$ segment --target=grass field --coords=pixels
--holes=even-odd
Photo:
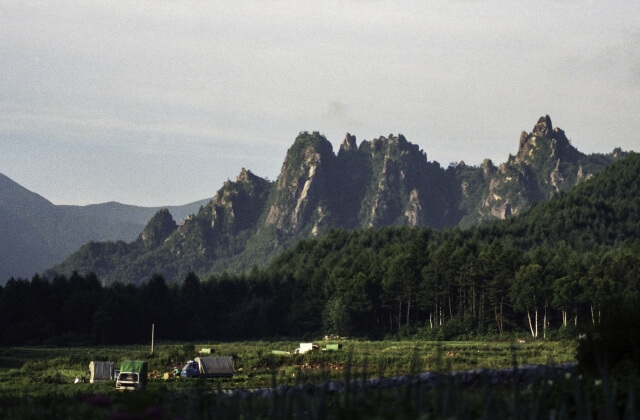
[[[408,383],[392,388],[366,389],[348,386],[341,392],[333,392],[323,385],[301,393],[274,392],[267,398],[233,396],[223,397],[220,390],[271,388],[285,390],[301,384],[321,384],[333,379],[347,384],[349,379],[385,378],[428,371],[440,372],[506,368],[528,364],[557,364],[575,361],[575,342],[538,342],[526,343],[492,342],[357,341],[344,340],[342,349],[337,351],[317,351],[305,354],[281,354],[298,348],[299,342],[254,342],[181,344],[159,343],[150,355],[150,346],[53,348],[37,347],[0,348],[0,418],[135,419],[240,419],[322,419],[329,418],[372,419],[527,418],[637,418],[638,399],[633,375],[627,383],[613,382],[606,375],[596,380],[576,375],[521,384],[515,382],[467,388],[448,375],[432,389]],[[124,359],[148,360],[151,377],[145,391],[118,393],[113,381],[97,383],[73,383],[76,377],[86,376],[90,360],[114,361],[117,366]],[[235,363],[235,376],[228,379],[162,379],[163,374],[197,356],[201,348],[212,348],[213,355],[232,356]],[[317,342],[321,349],[329,343]]]
[[[495,342],[352,341],[341,341],[342,349],[335,351],[316,351],[302,355],[293,353],[299,342],[251,342],[182,344],[164,343],[156,344],[152,355],[149,346],[54,348],[30,347],[0,348],[0,391],[5,395],[39,395],[55,392],[98,392],[107,394],[116,392],[112,382],[93,384],[73,384],[75,378],[87,377],[88,363],[93,360],[115,362],[117,368],[123,359],[148,360],[151,374],[150,387],[160,386],[175,389],[191,386],[187,380],[172,379],[162,380],[163,374],[182,367],[186,361],[198,356],[201,348],[211,348],[214,355],[234,357],[235,373],[234,378],[207,380],[208,385],[223,388],[258,388],[305,382],[319,383],[328,379],[343,380],[348,365],[351,373],[359,378],[389,377],[426,371],[457,371],[481,368],[494,369],[526,364],[548,364],[572,362],[575,358],[575,345],[571,342],[543,342],[521,343]],[[289,355],[273,354],[273,350],[291,352]],[[328,342],[316,342],[322,350]]]

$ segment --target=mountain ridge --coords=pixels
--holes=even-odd
[[[171,281],[178,281],[192,271],[202,276],[227,270],[245,270],[268,263],[274,256],[292,246],[301,239],[323,235],[335,228],[364,229],[403,225],[441,229],[457,226],[467,227],[518,214],[561,191],[565,191],[596,173],[624,153],[617,149],[609,155],[584,155],[572,146],[562,130],[554,128],[548,115],[540,118],[530,133],[520,135],[517,154],[497,167],[488,159],[476,168],[462,163],[444,168],[437,162],[429,162],[426,153],[401,134],[362,141],[358,146],[355,135],[347,134],[336,155],[331,143],[318,132],[301,132],[287,152],[278,179],[272,183],[243,168],[235,182],[227,181],[210,202],[150,249],[143,250],[134,243],[120,245],[95,243],[82,248],[66,261],[49,272],[67,274],[74,270],[94,272],[107,283],[118,280],[139,283],[154,273],[162,273]],[[240,217],[240,209],[251,209],[250,214]],[[102,263],[93,264],[97,257]]]

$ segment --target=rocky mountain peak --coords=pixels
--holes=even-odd
[[[223,188],[218,191],[211,202],[211,218],[210,225],[216,235],[223,235],[232,233],[246,229],[254,225],[260,213],[260,207],[264,205],[268,190],[271,184],[269,181],[255,175],[250,171],[242,168],[235,182],[228,181],[224,184]]]
[[[546,137],[552,132],[553,128],[551,120],[548,114],[547,116],[540,117],[538,121],[532,130],[532,134],[539,137]]]
[[[574,148],[570,143],[563,130],[557,127],[553,127],[550,117],[547,115],[538,120],[531,133],[523,131],[520,136],[518,152],[515,157],[510,157],[509,161],[514,164],[531,163],[536,156],[540,156],[544,160],[551,159],[574,160],[583,155]]]
[[[496,171],[497,168],[494,165],[491,159],[487,158],[486,157],[483,161],[481,166],[483,174],[486,177],[493,175]]]
[[[145,227],[139,238],[147,247],[155,247],[161,245],[173,232],[178,227],[172,216],[167,208],[163,208],[156,213]]]
[[[352,135],[349,133],[347,133],[340,148],[339,153],[357,151],[356,136]]]
[[[401,155],[414,155],[423,157],[426,161],[426,153],[420,150],[419,145],[411,143],[401,134],[396,135],[390,134],[386,137],[380,137],[371,141],[371,152],[373,156],[381,156],[383,155],[387,158],[397,158]]]
[[[322,135],[317,132],[310,133],[302,131],[288,152],[275,188],[272,192],[274,204],[270,207],[265,224],[274,226],[279,230],[290,234],[299,232],[312,215],[321,215],[325,213],[318,206],[318,202],[326,191],[329,182],[326,178],[332,171],[332,167],[336,158],[331,143]]]
[[[287,173],[296,172],[301,168],[308,165],[313,161],[318,161],[329,156],[334,157],[332,144],[325,137],[317,132],[310,133],[305,131],[300,133],[296,139],[293,145],[288,151],[280,173],[279,182],[283,181],[283,174],[285,177]]]
[[[547,115],[539,118],[531,133],[521,132],[518,151],[515,157],[510,155],[507,162],[500,164],[496,173],[491,175],[489,188],[482,205],[481,212],[499,218],[504,218],[529,208],[532,203],[550,198],[556,192],[567,189],[588,177],[582,165],[588,157],[573,147],[563,131],[557,127],[553,127],[550,117]],[[485,169],[485,175],[490,172]]]
[[[520,136],[518,152],[516,156],[516,161],[522,162],[527,160],[534,152],[538,145],[540,139],[552,138],[554,133],[552,123],[550,117],[547,115],[540,118],[533,128],[532,132],[530,133],[523,131]]]
[[[236,179],[236,182],[240,183],[244,183],[251,182],[251,179],[256,176],[254,175],[243,167],[240,172]]]

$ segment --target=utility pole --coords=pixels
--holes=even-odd
[[[153,354],[154,348],[154,330],[155,324],[152,324],[151,339],[151,354]]]

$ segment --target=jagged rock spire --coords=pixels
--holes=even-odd
[[[541,137],[545,137],[549,135],[553,130],[552,122],[548,114],[546,116],[539,118],[538,122],[534,127],[532,131],[533,135]]]
[[[172,216],[167,208],[163,208],[157,212],[149,222],[139,237],[146,246],[154,247],[162,244],[162,242],[171,235],[177,226]]]
[[[349,133],[347,133],[343,142],[341,146],[340,151],[357,151],[356,136],[352,135]]]

